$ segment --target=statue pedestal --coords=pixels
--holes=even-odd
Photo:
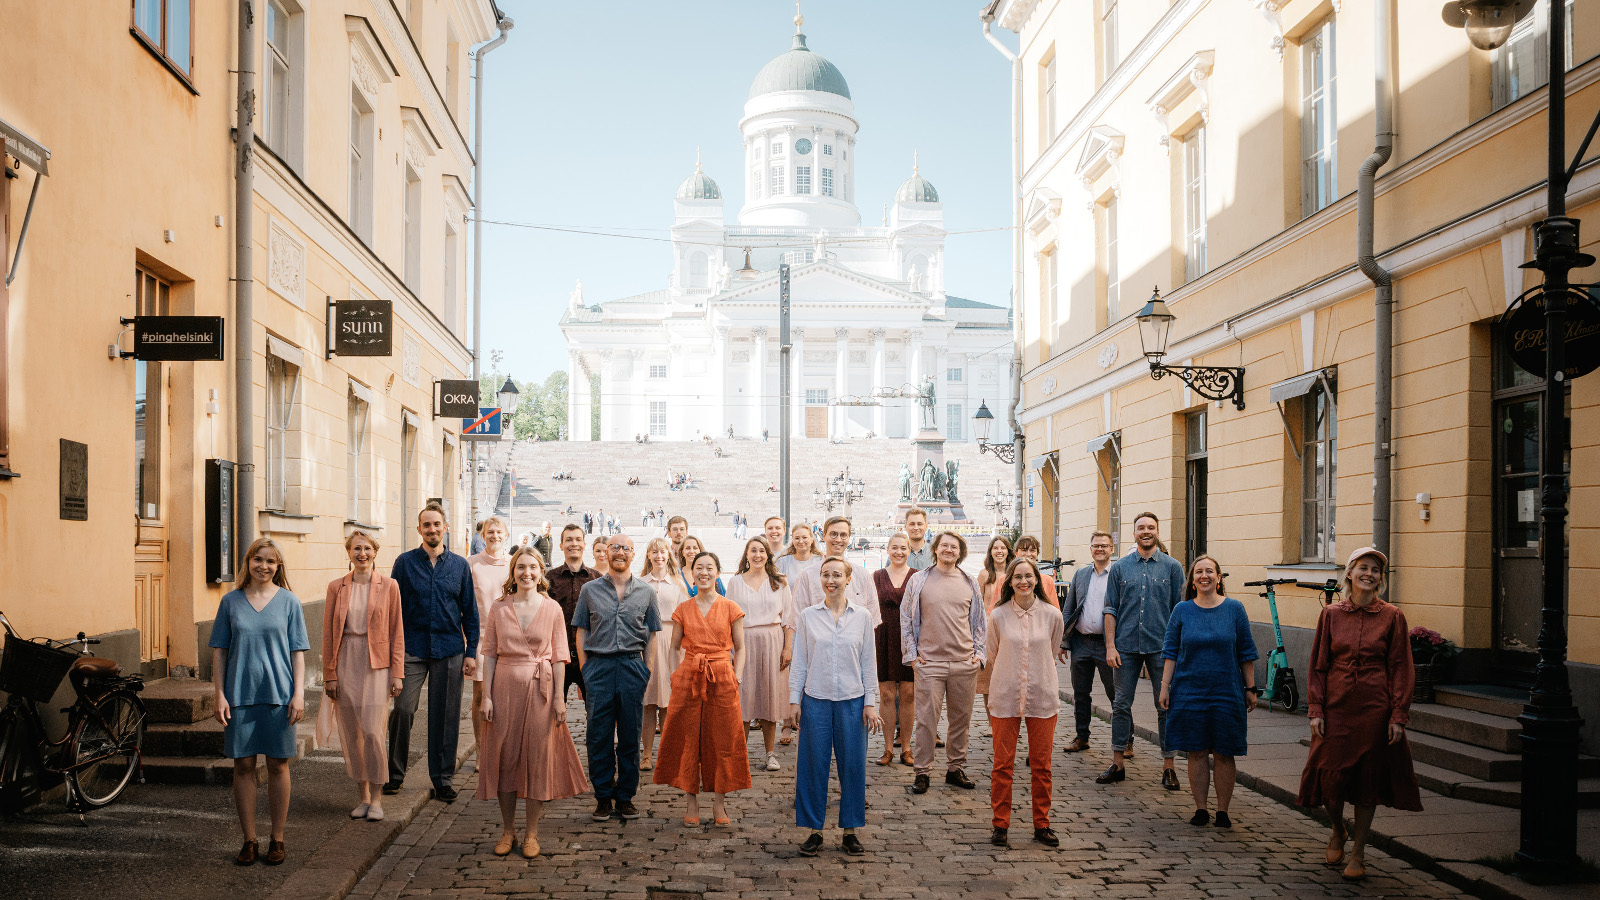
[[[961,503],[950,504],[943,489],[943,479],[946,473],[943,446],[946,439],[936,430],[924,428],[913,436],[913,451],[911,493],[914,501],[902,501],[897,504],[894,516],[894,522],[903,522],[905,510],[914,507],[919,507],[927,511],[929,523],[951,523],[968,521]],[[924,465],[930,461],[939,476],[939,489],[930,496],[922,490],[921,477]],[[959,498],[960,486],[958,482],[957,493]]]

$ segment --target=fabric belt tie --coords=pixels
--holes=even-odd
[[[553,664],[551,659],[545,658],[530,663],[522,662],[505,665],[506,668],[520,668],[532,670],[532,680],[529,686],[530,691],[537,690],[544,701],[549,701],[553,695]]]
[[[697,699],[702,698],[705,693],[705,686],[709,683],[720,683],[726,679],[719,675],[713,663],[731,661],[727,651],[708,654],[687,654],[680,664],[680,668],[689,668],[693,681],[690,687],[690,696]]]

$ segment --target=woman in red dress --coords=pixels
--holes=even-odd
[[[1372,547],[1356,549],[1347,562],[1343,599],[1322,609],[1315,632],[1310,665],[1309,710],[1312,745],[1302,777],[1298,803],[1326,806],[1333,823],[1326,855],[1328,865],[1346,862],[1343,877],[1353,880],[1365,878],[1364,849],[1377,805],[1420,812],[1422,805],[1405,732],[1413,690],[1414,670],[1405,616],[1379,596],[1386,584],[1387,556]],[[1355,807],[1353,827],[1347,831],[1342,814],[1347,801]],[[1354,843],[1347,856],[1344,848],[1347,839]]]

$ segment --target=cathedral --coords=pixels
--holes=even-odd
[[[945,228],[939,193],[913,162],[911,174],[895,191],[882,226],[863,226],[856,201],[861,186],[855,176],[858,125],[847,80],[836,66],[809,48],[798,16],[791,47],[757,72],[742,113],[744,201],[732,227],[725,222],[723,189],[698,164],[674,196],[671,275],[661,290],[591,304],[575,289],[559,324],[567,341],[570,388],[568,433],[573,440],[591,440],[591,412],[599,404],[599,440],[694,440],[707,436],[778,437],[780,422],[779,265],[791,267],[791,433],[797,437],[847,440],[912,437],[924,423],[930,398],[934,425],[948,441],[972,441],[970,419],[982,402],[998,412],[1011,406],[1010,362],[1015,350],[1009,306],[969,300],[946,293]]]

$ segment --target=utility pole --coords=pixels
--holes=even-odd
[[[790,266],[785,262],[779,266],[780,409],[780,469],[779,476],[780,498],[780,514],[787,526],[790,521],[790,465],[792,416],[791,409],[793,403],[790,366],[792,349],[791,326]]]

